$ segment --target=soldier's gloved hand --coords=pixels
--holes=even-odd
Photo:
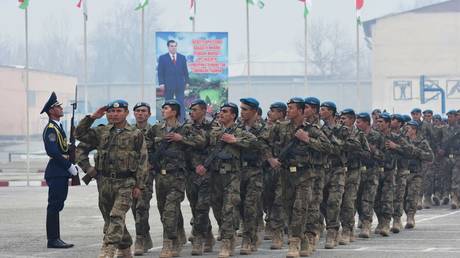
[[[79,168],[79,166],[74,164],[70,164],[72,165],[68,168],[68,172],[73,176],[75,176],[79,173],[77,172],[82,168]]]
[[[206,172],[206,168],[202,165],[201,164],[197,166],[196,169],[196,173],[201,176],[203,176]]]

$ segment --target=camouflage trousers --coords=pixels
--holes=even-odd
[[[263,189],[263,184],[262,169],[255,167],[242,167],[241,171],[240,188],[240,196],[241,200],[240,207],[240,216],[243,221],[243,238],[249,240],[253,243],[256,243],[257,239],[257,234],[258,222],[260,211],[261,196]]]
[[[451,177],[451,164],[450,160],[446,157],[437,157],[433,166],[434,166],[435,176],[435,194],[439,199],[446,197],[448,198],[450,193],[452,175]]]
[[[277,169],[268,168],[264,168],[263,173],[263,186],[264,188],[262,196],[263,202],[263,210],[266,215],[265,216],[265,221],[267,225],[267,226],[271,227],[270,225],[271,213],[273,204],[275,197],[275,193],[276,181],[278,180],[279,176],[279,170]]]
[[[323,199],[323,192],[325,176],[325,168],[321,165],[313,170],[310,176],[312,185],[311,199],[308,205],[305,230],[309,234],[315,236],[320,234],[320,226],[322,223],[322,219],[320,215],[320,206]]]
[[[393,216],[394,218],[398,218],[402,217],[404,210],[404,206],[407,182],[407,179],[410,173],[410,171],[408,170],[398,169],[395,176],[394,198],[393,201]]]
[[[419,173],[410,173],[407,177],[407,188],[405,198],[404,209],[407,215],[411,214],[411,215],[416,213],[417,209],[417,201],[421,191],[422,193],[422,181],[423,179],[421,174]]]
[[[173,240],[177,239],[178,235],[178,230],[180,226],[180,222],[182,219],[182,227],[183,223],[180,207],[181,203],[184,199],[185,193],[185,176],[183,171],[169,172],[166,174],[157,174],[155,177],[155,186],[158,210],[160,214],[160,218],[163,226],[163,238]]]
[[[340,214],[340,209],[342,201],[342,196],[344,192],[345,182],[345,167],[332,167],[327,169],[326,168],[325,176],[323,194],[323,200],[320,207],[322,213],[325,218],[326,222],[326,229],[334,229],[338,230],[340,226],[339,218]]]
[[[236,207],[238,207],[240,203],[240,176],[239,172],[229,172],[222,174],[217,171],[213,171],[210,178],[211,194],[211,206],[213,210],[214,216],[219,226],[222,239],[233,239],[235,232],[235,221]]]
[[[452,170],[452,177],[451,194],[457,198],[457,200],[460,200],[460,155],[458,155],[451,158],[452,165],[453,163]]]
[[[379,220],[384,219],[391,220],[394,212],[393,204],[394,196],[395,174],[394,170],[385,169],[385,171],[379,173],[379,182],[375,199],[374,210]]]
[[[435,182],[435,172],[434,167],[432,163],[423,162],[422,165],[423,178],[422,183],[423,190],[421,194],[419,195],[421,199],[422,196],[426,199],[430,200],[431,203],[431,199],[433,192],[434,194]]]
[[[189,201],[192,213],[192,234],[195,236],[200,236],[204,239],[208,233],[212,231],[211,224],[209,217],[209,213],[211,201],[209,179],[209,174],[202,176],[197,175],[195,172],[190,172],[188,177],[186,179],[186,194]]]
[[[340,218],[342,229],[346,229],[351,230],[354,228],[355,222],[357,195],[359,187],[361,170],[360,168],[352,168],[354,169],[349,169],[346,173],[344,192],[342,198],[342,202],[340,212]]]
[[[381,168],[377,167],[373,168],[368,168],[364,171],[362,171],[361,176],[361,180],[358,192],[357,201],[357,209],[360,221],[365,221],[372,222],[373,218],[375,197],[376,196]]]
[[[134,178],[120,179],[116,179],[100,176],[97,179],[98,190],[99,194],[99,208],[102,214],[104,221],[103,231],[104,235],[103,240],[104,244],[112,244],[122,249],[130,247],[133,242],[125,223],[126,214],[132,205],[133,200],[132,193],[136,180]]]
[[[142,192],[140,197],[136,199],[133,199],[133,203],[131,207],[135,222],[136,234],[138,236],[146,236],[150,232],[149,218],[150,202],[152,198],[153,190],[153,183],[154,177],[152,173],[149,173],[146,184],[145,188]]]

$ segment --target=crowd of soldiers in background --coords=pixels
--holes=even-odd
[[[239,105],[226,102],[212,119],[206,118],[207,104],[201,100],[192,101],[188,121],[179,123],[180,105],[176,100],[167,100],[162,107],[162,121],[150,126],[147,121],[151,113],[149,104],[142,102],[136,104],[133,109],[137,125],[127,125],[128,103],[122,100],[115,101],[84,118],[77,127],[76,136],[81,142],[77,149],[77,159],[81,168],[97,180],[99,195],[99,206],[104,219],[104,238],[99,257],[131,257],[132,240],[125,226],[125,215],[131,207],[136,223],[135,255],[142,255],[153,247],[148,218],[154,185],[163,229],[163,246],[159,257],[178,257],[187,241],[180,204],[187,195],[192,212],[192,230],[188,239],[192,244],[192,256],[214,251],[215,240],[209,214],[211,207],[218,226],[217,240],[221,241],[218,257],[225,258],[234,255],[237,237],[241,237],[240,255],[256,254],[262,239],[271,240],[271,249],[282,249],[287,242],[288,248],[287,257],[311,256],[318,246],[320,235],[325,235],[325,249],[332,249],[339,245],[346,245],[358,238],[372,238],[372,232],[387,237],[402,230],[414,228],[416,210],[450,203],[452,209],[458,208],[460,193],[460,110],[449,110],[446,121],[429,110],[413,109],[410,115],[391,114],[377,109],[370,113],[356,113],[351,109],[338,110],[336,104],[329,101],[322,102],[314,97],[302,98],[294,97],[286,103],[278,102],[271,104],[266,120],[262,118],[262,111],[256,98],[242,98]],[[106,114],[109,124],[90,128],[92,122]],[[91,166],[87,154],[96,149],[95,166]],[[375,229],[370,228],[375,214],[379,223]],[[406,213],[406,225],[400,220]],[[142,190],[141,194],[135,193],[132,188]],[[145,137],[141,140],[138,131]]]

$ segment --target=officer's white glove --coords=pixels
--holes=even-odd
[[[76,176],[81,168],[77,165],[71,164],[72,165],[68,168],[68,172],[73,176]]]

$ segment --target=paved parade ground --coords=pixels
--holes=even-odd
[[[45,211],[47,195],[47,187],[0,187],[0,257],[97,257],[102,239],[102,231],[103,221],[97,206],[97,190],[95,186],[70,187],[66,206],[61,214],[61,238],[65,241],[75,244],[74,248],[63,250],[46,248],[45,221]],[[322,238],[320,248],[312,257],[444,257],[460,257],[460,210],[451,210],[446,206],[439,208],[420,211],[416,217],[416,229],[411,231],[404,230],[399,234],[384,238],[380,236],[374,236],[367,240],[358,240],[350,245],[342,246],[332,250],[323,250],[324,243]],[[158,257],[161,246],[161,225],[154,196],[150,213],[151,232],[155,247],[144,257]],[[258,253],[247,257],[284,257],[287,251],[286,244],[284,250],[269,251],[270,241],[264,241]],[[191,216],[187,201],[183,201],[182,210],[185,217],[185,221],[189,221]],[[127,222],[130,233],[134,234],[134,224],[131,212],[127,216]],[[182,257],[190,257],[191,246],[189,242],[182,252]],[[208,257],[217,257],[219,243],[218,241],[213,253],[204,255]],[[190,232],[190,226],[186,225],[186,232]],[[240,257],[238,245],[236,257]],[[214,233],[218,232],[215,227]]]

